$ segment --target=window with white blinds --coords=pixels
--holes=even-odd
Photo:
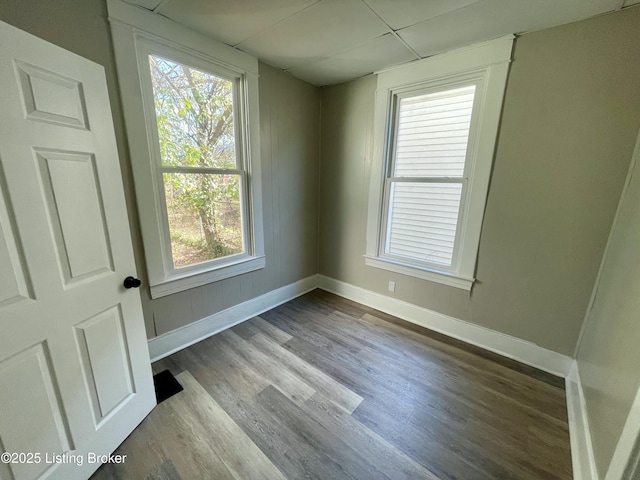
[[[395,67],[378,73],[375,106],[373,148],[373,167],[370,180],[365,259],[365,265],[466,290],[472,289],[494,152],[513,43],[513,35]]]
[[[422,263],[436,265],[441,268],[449,268],[453,266],[459,221],[461,200],[465,189],[465,167],[475,92],[475,84],[431,93],[397,98],[393,158],[386,189],[387,217],[384,253],[389,256],[408,259]]]

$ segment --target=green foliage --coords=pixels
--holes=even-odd
[[[236,160],[233,109],[233,82],[156,56],[150,56],[150,63],[161,158],[163,166],[227,169],[236,169]],[[170,226],[175,266],[181,266],[241,252],[243,248],[240,212],[240,177],[236,174],[201,172],[164,172],[165,191],[170,220]],[[179,220],[183,218],[199,218],[200,241],[192,241],[197,232],[192,222]],[[188,248],[188,254],[179,254],[184,248]],[[181,248],[176,248],[175,242],[181,243]]]

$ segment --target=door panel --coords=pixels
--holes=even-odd
[[[66,426],[66,416],[59,402],[60,392],[54,377],[47,353],[46,342],[42,342],[0,363],[0,384],[4,390],[0,400],[0,429],[5,450],[11,452],[49,452],[53,454],[61,454],[72,449]],[[18,464],[13,467],[13,473],[16,479],[36,478],[48,469],[44,462],[28,464]],[[25,378],[33,383],[28,390],[24,388]]]
[[[94,155],[85,153],[35,150],[38,163],[42,190],[44,194],[49,220],[56,245],[65,286],[69,286],[83,280],[90,281],[93,277],[113,272],[112,256],[105,230],[106,221],[96,172]]]
[[[0,308],[14,302],[33,298],[30,279],[25,269],[24,258],[19,238],[16,234],[15,225],[13,214],[7,203],[5,196],[4,177],[0,169]]]
[[[16,60],[16,68],[19,79],[24,106],[28,119],[38,120],[87,129],[87,119],[84,96],[81,82],[57,74]]]
[[[130,372],[131,368],[126,348],[126,342],[123,332],[123,321],[120,306],[111,309],[83,322],[75,327],[81,352],[88,390],[92,395],[92,404],[97,426],[112,410],[122,404],[133,391]]]
[[[84,459],[81,465],[75,462],[0,465],[0,478],[41,478],[86,479],[100,465],[88,462],[88,453],[110,454],[156,405],[139,292],[124,289],[122,279],[136,273],[104,71],[101,66],[0,22],[0,449],[12,453],[59,453]]]

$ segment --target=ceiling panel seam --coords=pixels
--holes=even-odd
[[[231,46],[238,48],[241,44],[251,40],[256,37],[261,35],[273,29],[282,23],[300,14],[308,9],[313,7],[318,4],[322,0],[317,0],[312,3],[308,5],[286,17],[279,20],[265,28],[236,43]],[[171,1],[167,0],[165,1]]]
[[[416,58],[416,59],[420,59],[421,57],[416,50],[415,50],[403,39],[395,32],[397,31],[393,29],[382,16],[380,16],[366,0],[361,0],[364,5],[385,24],[388,29],[389,33],[390,33],[397,39],[408,49],[409,49]]]

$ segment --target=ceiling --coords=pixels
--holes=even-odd
[[[579,20],[639,3],[640,0],[126,0],[252,55],[303,80],[319,86],[340,83],[382,69],[475,43],[507,35],[539,30]]]

